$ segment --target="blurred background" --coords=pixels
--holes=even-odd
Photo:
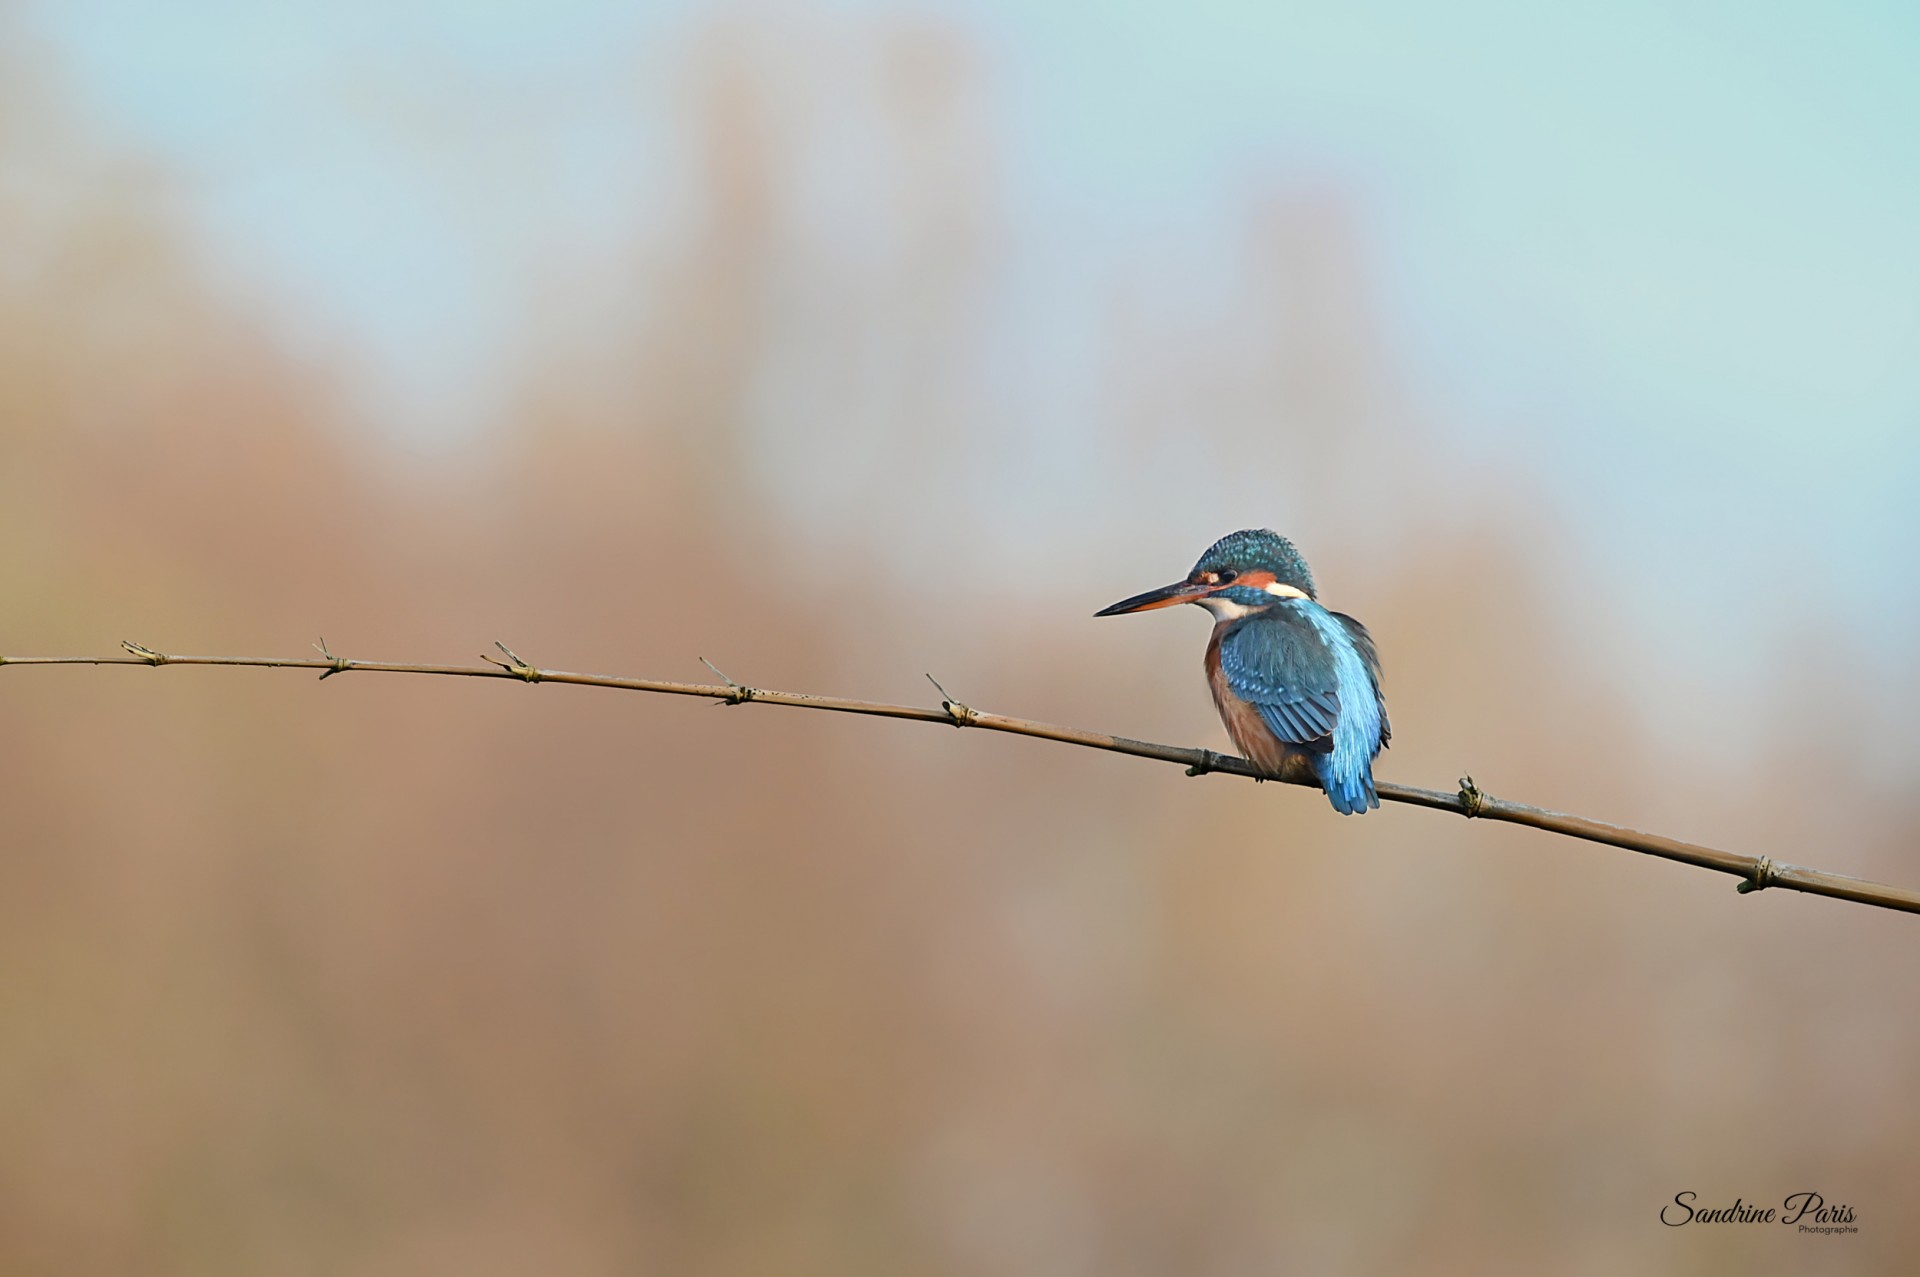
[[[1178,576],[1222,532],[1271,525],[1301,544],[1331,605],[1364,618],[1383,650],[1396,737],[1383,776],[1446,789],[1466,771],[1492,792],[1752,853],[1918,886],[1920,358],[1920,18],[1905,4],[1243,4],[274,2],[0,1],[0,653],[113,653],[120,638],[186,651],[465,662],[501,638],[539,665],[698,681],[702,654],[745,683],[930,704],[924,670],[979,708],[1225,749],[1202,679],[1199,612],[1093,622],[1096,607]],[[0,1270],[10,1273],[1880,1273],[1920,1246],[1920,1053],[1914,920],[1527,832],[1397,807],[1343,822],[1316,795],[1007,737],[580,689],[239,670],[0,671]],[[1812,1190],[1856,1208],[1857,1237],[1657,1222],[1680,1190],[1716,1206]]]

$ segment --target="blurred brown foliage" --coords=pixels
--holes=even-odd
[[[566,689],[223,671],[0,671],[0,1270],[9,1273],[424,1273],[1893,1272],[1920,1241],[1920,1033],[1911,1014],[1912,920],[1780,893],[1737,899],[1728,880],[1611,851],[1399,809],[1342,822],[1317,797],[1016,740]],[[941,405],[941,350],[982,303],[964,276],[991,269],[991,236],[965,214],[992,162],[901,169],[902,275],[858,300],[812,294],[782,220],[796,124],[773,111],[720,32],[687,100],[701,233],[645,250],[655,305],[606,317],[591,349],[548,351],[514,427],[456,466],[407,461],[346,424],[337,388],[207,284],[160,175],[87,138],[22,64],[0,79],[0,651],[108,651],[122,636],[185,651],[297,652],[321,632],[347,656],[462,661],[498,637],[549,665],[690,678],[697,652],[767,685],[911,700],[927,667],[981,707],[1218,745],[1198,674],[1201,625],[1091,623],[1091,608],[1177,570],[1197,549],[1149,525],[1167,451],[1285,438],[1298,466],[1333,474],[1357,461],[1405,507],[1398,534],[1307,546],[1336,604],[1364,615],[1386,652],[1397,737],[1385,774],[1444,785],[1466,765],[1498,792],[1822,867],[1912,882],[1916,805],[1852,781],[1847,757],[1784,744],[1754,773],[1647,746],[1633,683],[1545,598],[1561,562],[1550,510],[1527,496],[1454,497],[1365,313],[1363,250],[1337,198],[1282,193],[1252,212],[1254,285],[1186,345],[1120,304],[1113,333],[1118,454],[1140,459],[1114,496],[1154,555],[1096,556],[1070,537],[1037,557],[1067,566],[1048,589],[928,588],[855,539],[811,544],[772,515],[743,408],[788,309],[827,316],[819,343],[905,360],[897,430],[877,440],[893,481],[953,462],[979,421]],[[1813,1189],[1857,1207],[1859,1236],[1816,1240],[1769,1228],[1660,1228],[1656,1212],[1683,1188],[1719,1204]],[[905,156],[967,91],[964,51],[909,30],[890,87]],[[952,553],[995,532],[985,490],[950,505]],[[1294,514],[1331,531],[1342,493],[1310,484]],[[1192,439],[1195,383],[1223,433]],[[912,494],[876,484],[874,526]]]

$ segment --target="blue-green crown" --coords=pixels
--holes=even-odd
[[[1195,573],[1227,573],[1243,574],[1250,571],[1267,571],[1272,573],[1278,582],[1295,587],[1312,598],[1316,593],[1311,574],[1303,558],[1289,540],[1267,529],[1249,529],[1235,532],[1219,540],[1202,555],[1194,569]]]

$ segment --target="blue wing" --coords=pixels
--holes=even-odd
[[[1301,600],[1271,607],[1234,625],[1222,638],[1219,650],[1222,675],[1232,693],[1253,705],[1278,740],[1310,754],[1323,786],[1335,808],[1348,815],[1378,806],[1370,765],[1389,733],[1372,640],[1357,621],[1331,613],[1312,601]]]
[[[1221,672],[1231,692],[1254,706],[1270,731],[1282,742],[1317,753],[1331,753],[1340,709],[1336,662],[1324,638],[1308,619],[1292,607],[1275,607],[1237,623],[1222,638],[1219,648]]]

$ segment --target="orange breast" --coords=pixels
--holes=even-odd
[[[1290,748],[1276,738],[1261,718],[1256,708],[1233,693],[1222,674],[1219,655],[1219,640],[1224,626],[1216,626],[1206,652],[1206,672],[1214,703],[1229,736],[1242,756],[1273,777],[1313,779],[1315,774],[1310,760],[1301,752]]]

